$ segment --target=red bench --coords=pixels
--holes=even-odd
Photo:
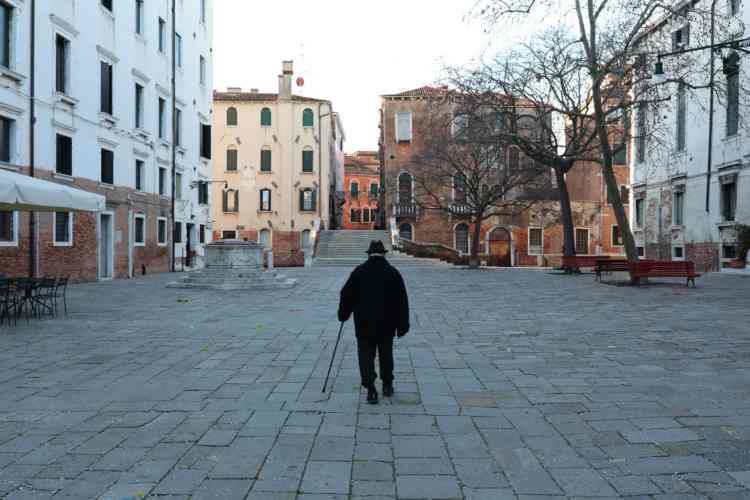
[[[595,281],[601,281],[603,273],[622,272],[630,272],[629,261],[622,259],[599,259],[595,268]]]
[[[588,268],[596,268],[598,261],[604,260],[608,260],[609,256],[579,255],[574,256],[562,256],[562,266],[569,274],[573,269]]]
[[[694,288],[695,286],[695,278],[702,276],[695,272],[695,267],[693,262],[689,261],[641,261],[629,263],[631,279],[638,285],[640,278],[652,278],[667,277],[686,278],[686,287],[692,282]]]

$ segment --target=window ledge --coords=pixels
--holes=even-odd
[[[224,170],[225,174],[226,173],[234,174],[239,173],[239,169],[235,169],[233,170]]]
[[[671,226],[671,230],[674,231],[681,231],[685,229],[684,225],[680,224],[676,224]]]
[[[726,229],[735,227],[738,223],[735,221],[721,221],[723,222],[718,222],[717,221],[716,226],[721,229]]]
[[[171,197],[167,195],[161,194],[159,194],[160,199],[163,200],[167,200],[165,201],[171,200]]]
[[[264,210],[258,209],[257,212],[259,214],[272,214],[275,213],[271,210]]]
[[[144,248],[146,246],[145,242],[142,243],[134,242],[133,246],[136,248]]]
[[[147,141],[150,137],[150,133],[144,129],[139,127],[134,128],[134,133],[138,136]]]
[[[159,138],[159,144],[164,147],[170,147],[171,145],[171,143],[165,139],[161,138]]]
[[[72,107],[76,107],[80,101],[77,99],[65,93],[56,92],[55,96],[58,102],[64,103]]]
[[[147,197],[151,194],[147,192],[142,190],[137,190],[133,192],[140,197]]]
[[[187,149],[181,146],[177,146],[176,148],[176,152],[181,155],[183,156],[186,154],[187,150]]]
[[[26,80],[26,76],[11,69],[0,65],[0,76],[4,77],[13,81],[17,84],[21,84]]]
[[[99,118],[100,122],[107,123],[108,123],[114,126],[115,125],[119,122],[119,119],[108,113],[104,112],[99,112]]]
[[[166,241],[165,243],[157,243],[157,246],[160,247],[166,247],[167,245]]]
[[[135,36],[136,40],[143,44],[143,45],[147,45],[147,39],[142,35],[144,34],[138,33],[136,31]]]
[[[0,162],[0,169],[8,170],[9,171],[18,172],[20,171],[20,167],[6,162]]]
[[[739,140],[740,136],[739,132],[731,135],[726,135],[726,136],[722,138],[722,142],[734,142],[738,140]]]
[[[71,183],[75,181],[74,177],[71,175],[59,173],[58,174],[57,172],[52,174],[53,178],[67,182]]]
[[[115,188],[113,184],[105,183],[100,181],[99,183],[98,181],[98,187],[112,191],[115,189]]]
[[[301,171],[301,175],[315,175],[315,174],[314,170],[313,172],[307,172],[303,171],[302,173]]]
[[[271,171],[266,171],[262,170],[257,173],[265,175],[273,174],[275,172]]]

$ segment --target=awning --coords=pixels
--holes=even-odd
[[[60,184],[0,169],[0,210],[13,210],[46,212],[59,211],[72,211],[97,212],[105,210],[106,200],[103,196]]]

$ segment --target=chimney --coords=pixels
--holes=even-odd
[[[242,92],[242,88],[240,87],[228,87],[227,90],[228,93],[240,93]]]
[[[282,66],[282,73],[279,77],[279,90],[278,94],[279,100],[291,100],[292,96],[292,88],[293,66],[293,61],[283,61]]]

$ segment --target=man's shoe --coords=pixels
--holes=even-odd
[[[384,397],[392,397],[394,392],[394,389],[392,384],[383,384],[383,393]]]
[[[368,388],[367,399],[367,403],[370,404],[377,404],[378,402],[378,393],[375,387],[373,386],[372,386]]]

